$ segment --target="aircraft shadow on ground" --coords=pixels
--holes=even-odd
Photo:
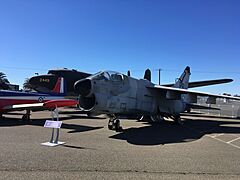
[[[240,122],[232,121],[225,121],[203,120],[198,120],[184,119],[184,125],[175,125],[173,122],[169,121],[162,123],[155,124],[138,128],[129,128],[124,130],[118,134],[109,137],[115,139],[126,140],[128,143],[136,145],[147,145],[145,146],[154,145],[160,145],[176,143],[191,142],[199,139],[207,134],[216,133],[240,133],[240,129],[239,126],[233,127],[233,125],[240,125]],[[227,125],[231,124],[231,126]]]
[[[20,119],[18,118],[12,118],[5,117],[5,118],[0,120],[0,127],[4,127],[19,126],[29,125],[32,126],[41,126],[43,127],[46,120],[46,118],[40,119],[34,119],[28,122],[29,121],[20,121]],[[104,127],[93,127],[82,125],[74,124],[70,124],[62,123],[62,124],[61,128],[71,130],[67,133],[75,133],[88,131],[95,130],[103,128]],[[60,117],[59,120],[62,121],[77,119],[79,119],[79,116],[71,116],[69,117]],[[51,119],[50,117],[49,119]]]

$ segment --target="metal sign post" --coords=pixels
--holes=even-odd
[[[65,144],[65,142],[58,141],[59,135],[59,129],[61,128],[62,122],[63,121],[59,121],[59,118],[58,109],[56,106],[55,110],[54,110],[51,112],[52,120],[46,120],[45,125],[44,123],[44,127],[48,128],[52,128],[52,134],[49,142],[41,143],[42,145],[47,146],[53,147],[58,145]],[[56,121],[54,120],[55,118],[56,115]]]

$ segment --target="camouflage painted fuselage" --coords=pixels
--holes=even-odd
[[[80,107],[86,110],[90,110],[91,112],[99,114],[102,113],[108,114],[143,115],[149,115],[166,114],[177,115],[185,110],[185,104],[181,97],[178,99],[171,100],[166,98],[166,93],[157,93],[146,87],[152,87],[155,85],[147,80],[140,79],[140,80],[119,73],[113,72],[101,72],[99,73],[79,81],[75,83],[75,89],[80,93],[79,102]]]

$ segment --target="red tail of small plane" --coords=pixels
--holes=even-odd
[[[55,94],[63,94],[61,95],[66,94],[66,89],[64,79],[63,77],[59,77],[52,91],[51,92]]]

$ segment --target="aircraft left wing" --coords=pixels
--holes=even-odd
[[[187,108],[190,109],[200,109],[213,110],[220,110],[220,108],[210,107],[209,105],[209,107],[201,105],[195,104],[191,104],[187,103]]]
[[[233,79],[214,79],[216,80],[211,80],[199,81],[189,82],[188,84],[188,88],[202,87],[205,86],[214,85],[226,83],[229,83],[233,81]],[[175,84],[165,84],[162,86],[171,87]]]
[[[21,104],[5,106],[3,109],[9,111],[13,111],[30,110],[37,110],[50,109],[58,107],[73,106],[77,104],[78,102],[76,100],[66,99],[59,99],[57,100],[50,100],[43,103],[39,103],[25,104]]]
[[[180,99],[182,94],[187,94],[189,95],[190,103],[196,102],[198,96],[208,97],[209,104],[215,104],[216,102],[216,98],[222,98],[234,100],[240,100],[240,98],[238,97],[224,95],[220,95],[203,92],[190,90],[188,89],[182,89],[170,87],[167,87],[159,85],[155,85],[151,87],[149,86],[150,87],[146,87],[151,91],[158,94],[165,94],[167,99]]]

